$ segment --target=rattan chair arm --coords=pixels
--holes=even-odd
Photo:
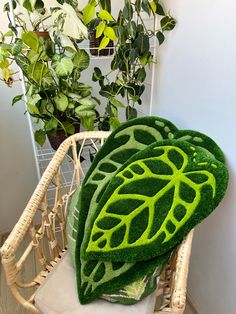
[[[51,181],[56,173],[66,154],[69,148],[73,142],[81,140],[88,138],[94,139],[98,138],[102,139],[106,139],[111,132],[95,131],[90,131],[88,132],[83,132],[75,134],[71,136],[63,142],[55,153],[52,159],[48,165],[37,186],[34,192],[22,214],[19,220],[16,224],[14,228],[5,242],[1,249],[1,253],[3,260],[11,257],[13,258],[16,251],[19,245],[27,232],[39,206],[46,192]]]
[[[47,190],[49,185],[59,166],[65,155],[66,151],[69,146],[69,141],[62,143],[62,144],[50,162],[38,184],[27,205],[18,221],[1,249],[2,259],[7,258],[8,260],[9,256],[13,256],[23,238],[28,230],[37,210],[41,202],[44,195]]]
[[[191,230],[189,234],[187,236],[182,242],[179,248],[177,253],[176,266],[173,285],[173,289],[171,298],[170,302],[172,307],[174,311],[174,313],[183,313],[186,303],[187,282],[189,265],[190,258],[191,252],[192,242],[194,230]]]

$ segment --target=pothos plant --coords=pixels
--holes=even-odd
[[[1,33],[0,44],[0,67],[2,70],[2,76],[4,81],[9,84],[13,83],[17,74],[11,68],[13,61],[20,67],[26,80],[26,109],[39,125],[39,129],[35,133],[35,139],[41,146],[45,141],[47,134],[56,135],[58,131],[62,131],[67,136],[76,132],[76,126],[81,124],[86,129],[93,130],[95,120],[99,120],[98,114],[95,108],[99,102],[96,98],[92,96],[92,87],[80,81],[81,72],[89,66],[89,54],[84,50],[79,48],[79,43],[85,38],[87,38],[87,29],[81,20],[81,15],[77,7],[77,1],[56,1],[49,11],[45,8],[43,1],[16,1],[13,2],[14,7],[21,5],[25,8],[28,16],[29,24],[25,23],[25,19],[22,13],[16,14],[16,25],[10,24],[10,30],[4,34]],[[50,32],[48,36],[41,36],[35,31],[42,30]],[[17,95],[12,102],[13,105],[21,100],[24,95]],[[5,11],[9,14],[9,6],[5,5]]]
[[[111,125],[115,127],[119,124],[118,111],[118,107],[125,108],[127,119],[133,118],[137,116],[136,104],[142,105],[142,96],[145,89],[144,84],[148,67],[155,61],[153,55],[152,42],[155,37],[160,45],[165,41],[165,32],[170,31],[175,27],[176,23],[173,17],[165,11],[159,0],[138,0],[134,1],[128,0],[124,0],[117,18],[112,16],[110,8],[110,1],[102,1],[90,0],[83,10],[83,18],[85,23],[91,28],[96,29],[96,37],[103,36],[99,49],[103,49],[109,44],[110,40],[114,41],[115,49],[115,53],[110,65],[110,69],[109,73],[103,73],[99,67],[95,67],[93,75],[93,81],[98,82],[100,86],[99,94],[107,99],[106,113]],[[147,20],[148,16],[152,22],[151,28]]]

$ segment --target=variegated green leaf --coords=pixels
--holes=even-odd
[[[146,275],[145,277],[131,284],[124,287],[124,289],[125,293],[129,295],[132,298],[136,300],[140,300],[141,297],[145,290],[146,284]]]
[[[142,300],[144,298],[148,295],[155,291],[158,285],[160,279],[160,275],[163,269],[163,265],[160,265],[162,266],[156,268],[152,273],[147,274],[139,280],[136,281],[128,285],[124,286],[124,288],[118,291],[107,294],[102,294],[102,298],[110,302],[114,303],[118,302],[119,303],[128,305],[129,304],[134,304],[138,301]]]
[[[55,70],[58,76],[61,77],[65,77],[71,74],[73,70],[73,64],[72,60],[68,57],[60,57],[57,55],[56,55],[53,61],[52,66]]]

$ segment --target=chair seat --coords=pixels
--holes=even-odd
[[[70,255],[67,252],[65,255],[48,276],[36,293],[35,300],[35,306],[39,309],[42,314],[122,314],[150,314],[154,311],[156,295],[155,292],[136,304],[134,305],[123,305],[115,303],[115,305],[104,300],[97,300],[87,305],[81,305],[78,300],[76,282],[76,276],[74,268],[71,261]]]

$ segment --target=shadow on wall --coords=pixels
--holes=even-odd
[[[37,182],[36,170],[35,166],[31,139],[30,138],[29,127],[26,115],[24,115],[24,103],[19,103],[13,109],[11,105],[12,95],[16,95],[22,93],[20,83],[15,84],[11,89],[0,80],[0,93],[1,97],[0,114],[0,132],[1,154],[0,160],[1,164],[1,169],[0,184],[1,188],[0,193],[0,232],[5,232],[11,230],[23,209],[28,199],[35,187]]]

